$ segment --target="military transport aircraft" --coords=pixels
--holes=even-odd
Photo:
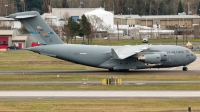
[[[183,66],[183,71],[187,71],[188,69],[186,66],[196,60],[196,56],[193,52],[188,49],[184,47],[171,45],[148,45],[126,46],[107,46],[89,45],[85,45],[65,44],[59,37],[43,20],[38,12],[34,11],[30,11],[26,12],[21,12],[9,15],[9,17],[20,21],[24,26],[37,40],[40,44],[40,46],[25,48],[28,50],[41,54],[72,62],[79,64],[95,67],[108,69],[110,71],[127,71],[130,69],[135,69],[158,68],[165,68],[172,67]]]

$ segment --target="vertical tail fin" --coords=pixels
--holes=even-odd
[[[60,38],[52,29],[49,25],[48,26],[41,17],[39,13],[35,11],[29,11],[27,12],[21,12],[9,15],[9,17],[20,21],[24,26],[30,33],[31,34],[36,38],[38,42],[41,42],[39,43],[43,45],[52,44],[62,44],[64,43]]]

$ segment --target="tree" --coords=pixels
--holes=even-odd
[[[177,13],[181,13],[184,12],[181,1],[179,1],[179,3]]]
[[[159,4],[159,6],[158,10],[159,10],[158,14],[160,15],[164,15],[165,14],[164,10],[165,12],[164,8],[165,4],[162,0]]]
[[[93,38],[97,32],[97,30],[104,30],[105,28],[104,29],[104,24],[103,20],[95,15],[90,15],[92,16],[88,16],[87,18],[91,25],[91,29],[90,40],[92,43]]]
[[[107,38],[108,42],[108,45],[110,45],[110,34],[114,31],[112,30],[110,25],[105,25],[104,28],[107,32],[107,34],[108,40]]]
[[[39,10],[41,10],[43,2],[43,0],[24,0],[25,2],[25,7],[26,11]]]
[[[68,27],[66,26],[68,25],[64,25],[64,28],[62,29],[63,31],[63,35],[67,36],[66,37],[66,42],[69,43],[70,37],[70,31]]]
[[[42,11],[44,13],[48,13],[49,12],[49,8],[48,5],[47,0],[43,0]]]
[[[123,0],[117,0],[116,7],[116,12],[115,10],[116,14],[123,14],[124,12],[123,8],[124,10],[123,5]]]
[[[197,9],[197,14],[200,15],[200,1]]]
[[[86,38],[88,38],[88,45],[89,43],[89,36],[91,33],[91,27],[90,23],[84,14],[83,14],[81,18],[80,26],[82,31],[85,33],[83,34],[87,36]],[[84,41],[84,36],[83,37],[83,43]]]
[[[152,15],[152,0],[149,0],[149,15]]]
[[[66,0],[62,0],[62,8],[69,8],[68,2]]]
[[[144,0],[136,0],[136,10],[139,12],[136,12],[140,15],[145,15],[146,12],[144,7],[146,7],[142,4],[146,4],[144,2]]]
[[[22,11],[22,7],[21,0],[15,0],[15,2],[14,2],[17,8],[18,12],[21,12]]]
[[[60,0],[50,0],[51,7],[54,8],[61,8],[62,6],[62,1]]]
[[[102,19],[95,15],[92,15],[87,17],[88,21],[92,24],[93,28],[94,30],[95,28],[95,31],[99,30],[103,30],[104,28],[104,23]]]
[[[94,27],[91,23],[90,26],[91,30],[90,28],[91,32],[89,36],[90,42],[91,44],[94,36],[95,38],[96,30],[92,27]]]
[[[62,28],[63,34],[65,37],[66,35],[66,39],[67,43],[69,43],[70,37],[70,31],[68,27],[66,25],[68,24],[66,24],[69,19],[69,13],[67,12],[66,11],[61,19],[65,21],[64,23],[64,27]]]
[[[64,33],[69,33],[69,35],[71,39],[71,44],[72,42],[72,40],[75,35],[79,33],[80,27],[80,25],[71,18],[73,17],[70,17],[68,21],[68,22],[67,26],[65,23],[64,28],[63,32],[64,31],[67,31]],[[75,44],[76,42],[76,36],[75,38]]]

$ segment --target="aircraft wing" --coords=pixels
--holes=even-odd
[[[142,46],[144,47],[140,46],[130,46],[126,47],[123,47],[119,48],[111,49],[112,55],[114,59],[121,59],[122,60],[136,54],[148,49],[148,47]]]

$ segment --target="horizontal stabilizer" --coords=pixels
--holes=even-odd
[[[36,15],[24,15],[20,16],[16,16],[15,19],[23,19],[36,17]]]

